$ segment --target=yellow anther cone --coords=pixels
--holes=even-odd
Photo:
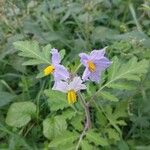
[[[95,72],[96,71],[96,67],[94,63],[91,61],[88,62],[88,67],[91,72]]]
[[[48,75],[53,73],[55,68],[53,67],[55,66],[51,65],[47,67],[44,69],[44,75]]]
[[[76,102],[76,96],[77,98],[76,93],[74,90],[70,90],[70,92],[69,90],[67,95],[68,99],[68,103],[71,104]]]

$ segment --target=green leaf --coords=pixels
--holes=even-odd
[[[75,150],[76,146],[76,144],[72,143],[66,143],[65,145],[61,145],[61,143],[57,148],[56,146],[56,150]]]
[[[49,147],[56,147],[66,145],[74,142],[79,136],[78,134],[73,132],[65,131],[66,132],[62,133],[62,135],[55,138],[50,142]]]
[[[76,116],[76,112],[72,109],[70,108],[66,110],[63,110],[62,115],[65,119],[69,119],[70,121],[71,118]]]
[[[120,90],[135,90],[136,87],[135,87],[132,82],[132,84],[130,83],[118,82],[116,83],[112,83],[107,86],[107,87]]]
[[[85,140],[82,140],[81,144],[82,150],[93,150],[93,145],[89,144],[89,142]]]
[[[20,51],[18,55],[20,56],[29,58],[30,59],[22,64],[24,65],[31,65],[46,64],[50,64],[50,55],[51,45],[48,45],[42,48],[39,47],[39,43],[35,41],[18,41],[14,43],[15,48]]]
[[[119,133],[115,130],[111,128],[107,128],[109,129],[106,129],[106,131],[108,134],[109,139],[114,139],[115,141],[119,141],[120,140]]]
[[[46,138],[51,139],[52,139],[57,136],[62,134],[67,128],[67,124],[65,120],[62,116],[56,116],[52,118],[48,118],[43,121],[43,133]]]
[[[118,142],[118,150],[129,150],[129,146],[128,145],[125,141],[122,140]],[[143,148],[143,150],[144,150],[144,149]]]
[[[105,107],[105,112],[110,123],[119,133],[121,135],[122,132],[121,131],[119,127],[120,126],[125,126],[126,124],[124,120],[122,119],[128,116],[127,112],[127,108],[128,102],[126,101],[120,101],[122,102],[118,102],[115,108],[113,109],[109,106]]]
[[[37,79],[40,78],[44,77],[45,75],[43,71],[43,70],[39,73],[38,73],[36,77]]]
[[[80,114],[82,115],[76,114],[76,116],[71,119],[71,123],[74,128],[79,131],[82,131],[84,127],[83,128],[83,123],[82,123],[84,119],[84,115]]]
[[[0,92],[0,107],[4,106],[11,102],[15,96],[15,95],[12,94],[7,92],[1,91]]]
[[[119,61],[117,57],[116,56],[113,60],[113,64],[110,68],[108,72],[108,83],[105,83],[108,85],[117,80],[123,79],[132,80],[137,80],[141,79],[139,78],[141,74],[145,74],[147,71],[149,64],[147,60],[143,60],[138,62],[136,57],[134,57],[131,59],[130,59],[128,63],[123,64],[120,62]]]
[[[6,119],[6,123],[11,126],[17,127],[21,127],[26,125],[31,119],[31,117],[35,115],[36,111],[36,105],[34,103],[30,102],[15,102],[17,103],[13,103],[10,107],[8,111]]]
[[[58,53],[60,53],[61,59],[61,61],[64,57],[66,53],[67,52],[63,49]]]
[[[146,60],[142,60],[138,62],[136,57],[134,57],[127,62],[128,63],[123,63],[120,61],[119,61],[117,57],[114,57],[113,59],[113,63],[111,67],[108,70],[108,79],[107,83],[102,86],[99,90],[98,92],[99,92],[106,87],[111,87],[113,88],[113,84],[112,86],[110,85],[115,83],[119,81],[120,84],[121,80],[125,81],[124,80],[140,81],[140,79],[141,75],[147,73],[149,64],[150,63]]]
[[[100,134],[91,130],[89,130],[86,135],[86,138],[90,141],[88,142],[92,142],[96,144],[95,145],[107,146],[108,144],[108,143],[107,139],[102,137],[101,135],[100,137]]]
[[[42,64],[44,62],[41,60],[35,59],[31,59],[27,61],[22,64],[23,65],[35,65]]]
[[[119,101],[117,97],[116,97],[110,93],[105,91],[101,91],[100,96],[101,96],[105,99],[115,102]]]
[[[47,100],[48,102],[49,108],[50,106],[51,111],[56,111],[60,109],[62,110],[63,109],[69,106],[69,105],[67,101],[66,95],[63,93],[56,91],[54,91],[50,89],[46,90],[44,92],[48,98]]]

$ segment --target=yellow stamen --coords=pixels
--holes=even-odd
[[[96,67],[94,63],[92,61],[88,61],[88,63],[87,61],[88,67],[91,72],[95,72],[96,71]]]
[[[44,69],[44,75],[48,75],[53,73],[55,68],[54,67],[53,65],[50,65]]]
[[[76,97],[77,99],[76,92],[73,90],[69,90],[71,91],[68,91],[67,95],[68,99],[68,103],[71,104],[76,102]]]

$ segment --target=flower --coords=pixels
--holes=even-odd
[[[89,79],[92,81],[98,82],[99,84],[101,72],[106,69],[106,68],[110,66],[111,62],[104,56],[105,52],[105,49],[101,49],[103,50],[93,50],[89,55],[84,53],[81,53],[79,54],[81,63],[86,67],[82,77],[83,81],[85,81]]]
[[[53,48],[51,51],[52,57],[52,64],[48,66],[44,69],[44,75],[47,75],[45,76],[52,74],[53,74],[55,82],[56,81],[63,80],[67,80],[65,79],[69,78],[69,73],[66,68],[62,65],[60,65],[61,59],[60,54],[59,54],[57,49]]]
[[[74,77],[74,79],[70,82],[69,83],[65,81],[61,81],[55,82],[55,83],[52,89],[55,90],[62,91],[60,92],[67,93],[67,97],[69,105],[70,104],[75,103],[77,100],[77,91],[84,89],[86,89],[86,87],[83,83],[82,85],[82,81],[80,77]]]

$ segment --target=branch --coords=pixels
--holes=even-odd
[[[86,130],[89,130],[87,129],[91,128],[91,121],[89,109],[89,104],[85,102],[85,101],[80,92],[78,92],[78,97],[80,98],[81,102],[82,105],[85,111],[86,119],[85,125],[83,130],[81,134],[78,142],[76,148],[76,150],[78,150],[81,142],[83,138],[84,134],[85,136]]]

